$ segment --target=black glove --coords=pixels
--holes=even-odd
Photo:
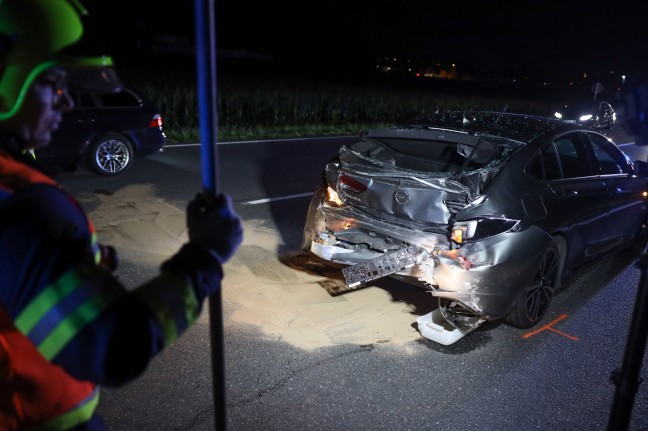
[[[111,246],[106,246],[99,244],[101,256],[100,266],[104,267],[107,271],[111,272],[115,271],[118,266],[119,262],[119,257],[115,249]]]
[[[207,194],[200,193],[188,204],[187,215],[187,223],[190,242],[210,249],[216,256],[222,264],[231,258],[243,240],[243,231],[240,219],[233,209],[231,199],[228,195],[222,194],[214,198]]]

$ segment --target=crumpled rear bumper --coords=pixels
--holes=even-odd
[[[430,286],[432,296],[456,302],[483,321],[504,317],[511,309],[520,292],[528,286],[536,272],[544,251],[551,240],[551,236],[535,226],[515,232],[508,232],[467,244],[460,248],[450,243],[447,236],[399,226],[376,219],[349,207],[334,207],[322,202],[321,195],[316,194],[312,201],[304,231],[303,248],[326,260],[351,265],[370,260],[390,252],[413,245],[423,250],[422,257],[417,264],[396,274]],[[450,322],[458,326],[462,323]]]

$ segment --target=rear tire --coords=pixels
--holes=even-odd
[[[633,246],[633,254],[638,257],[643,253],[648,245],[648,223],[644,221],[641,225]]]
[[[96,173],[107,176],[115,176],[120,174],[127,170],[131,165],[134,157],[133,147],[130,141],[124,136],[118,133],[106,133],[97,138],[90,146],[87,151],[87,162],[90,168]]]
[[[525,329],[533,326],[539,322],[545,315],[549,307],[555,292],[560,288],[566,249],[565,240],[561,237],[555,237],[546,249],[531,283],[522,291],[517,299],[513,309],[505,318],[506,323],[512,326]]]

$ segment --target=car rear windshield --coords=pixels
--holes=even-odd
[[[386,165],[405,170],[424,172],[455,173],[461,171],[471,171],[499,166],[523,144],[498,137],[478,138],[471,141],[459,142],[446,140],[413,139],[389,137],[365,137],[351,147],[354,151],[370,158],[382,165]]]

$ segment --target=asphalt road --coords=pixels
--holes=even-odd
[[[224,327],[228,429],[233,430],[555,430],[606,430],[615,388],[609,381],[610,373],[621,365],[640,273],[631,256],[618,253],[577,271],[555,298],[550,311],[536,332],[516,329],[496,322],[488,323],[453,345],[442,346],[420,336],[403,346],[377,334],[373,343],[345,342],[306,350],[280,337],[267,335],[261,327],[232,320],[236,307],[224,301]],[[323,167],[345,138],[244,143],[220,146],[220,188],[233,196],[238,213],[246,220],[260,220],[281,239],[277,254],[297,248],[308,201]],[[214,430],[208,322],[204,313],[198,323],[153,362],[141,378],[121,388],[103,388],[100,410],[111,430]],[[199,147],[191,146],[167,148],[165,152],[136,162],[132,170],[118,178],[102,178],[83,171],[61,177],[64,187],[77,196],[89,212],[97,211],[103,197],[138,184],[152,187],[154,198],[182,209],[200,188]],[[391,280],[374,287],[391,295],[393,307],[405,302],[412,310],[412,321],[428,311],[429,297],[418,289]],[[141,259],[131,250],[121,251],[123,261],[118,274],[126,285],[134,286],[154,276],[158,267]],[[637,392],[630,430],[648,430],[648,393],[642,384]],[[644,151],[619,129],[619,142],[633,157],[646,159]]]

